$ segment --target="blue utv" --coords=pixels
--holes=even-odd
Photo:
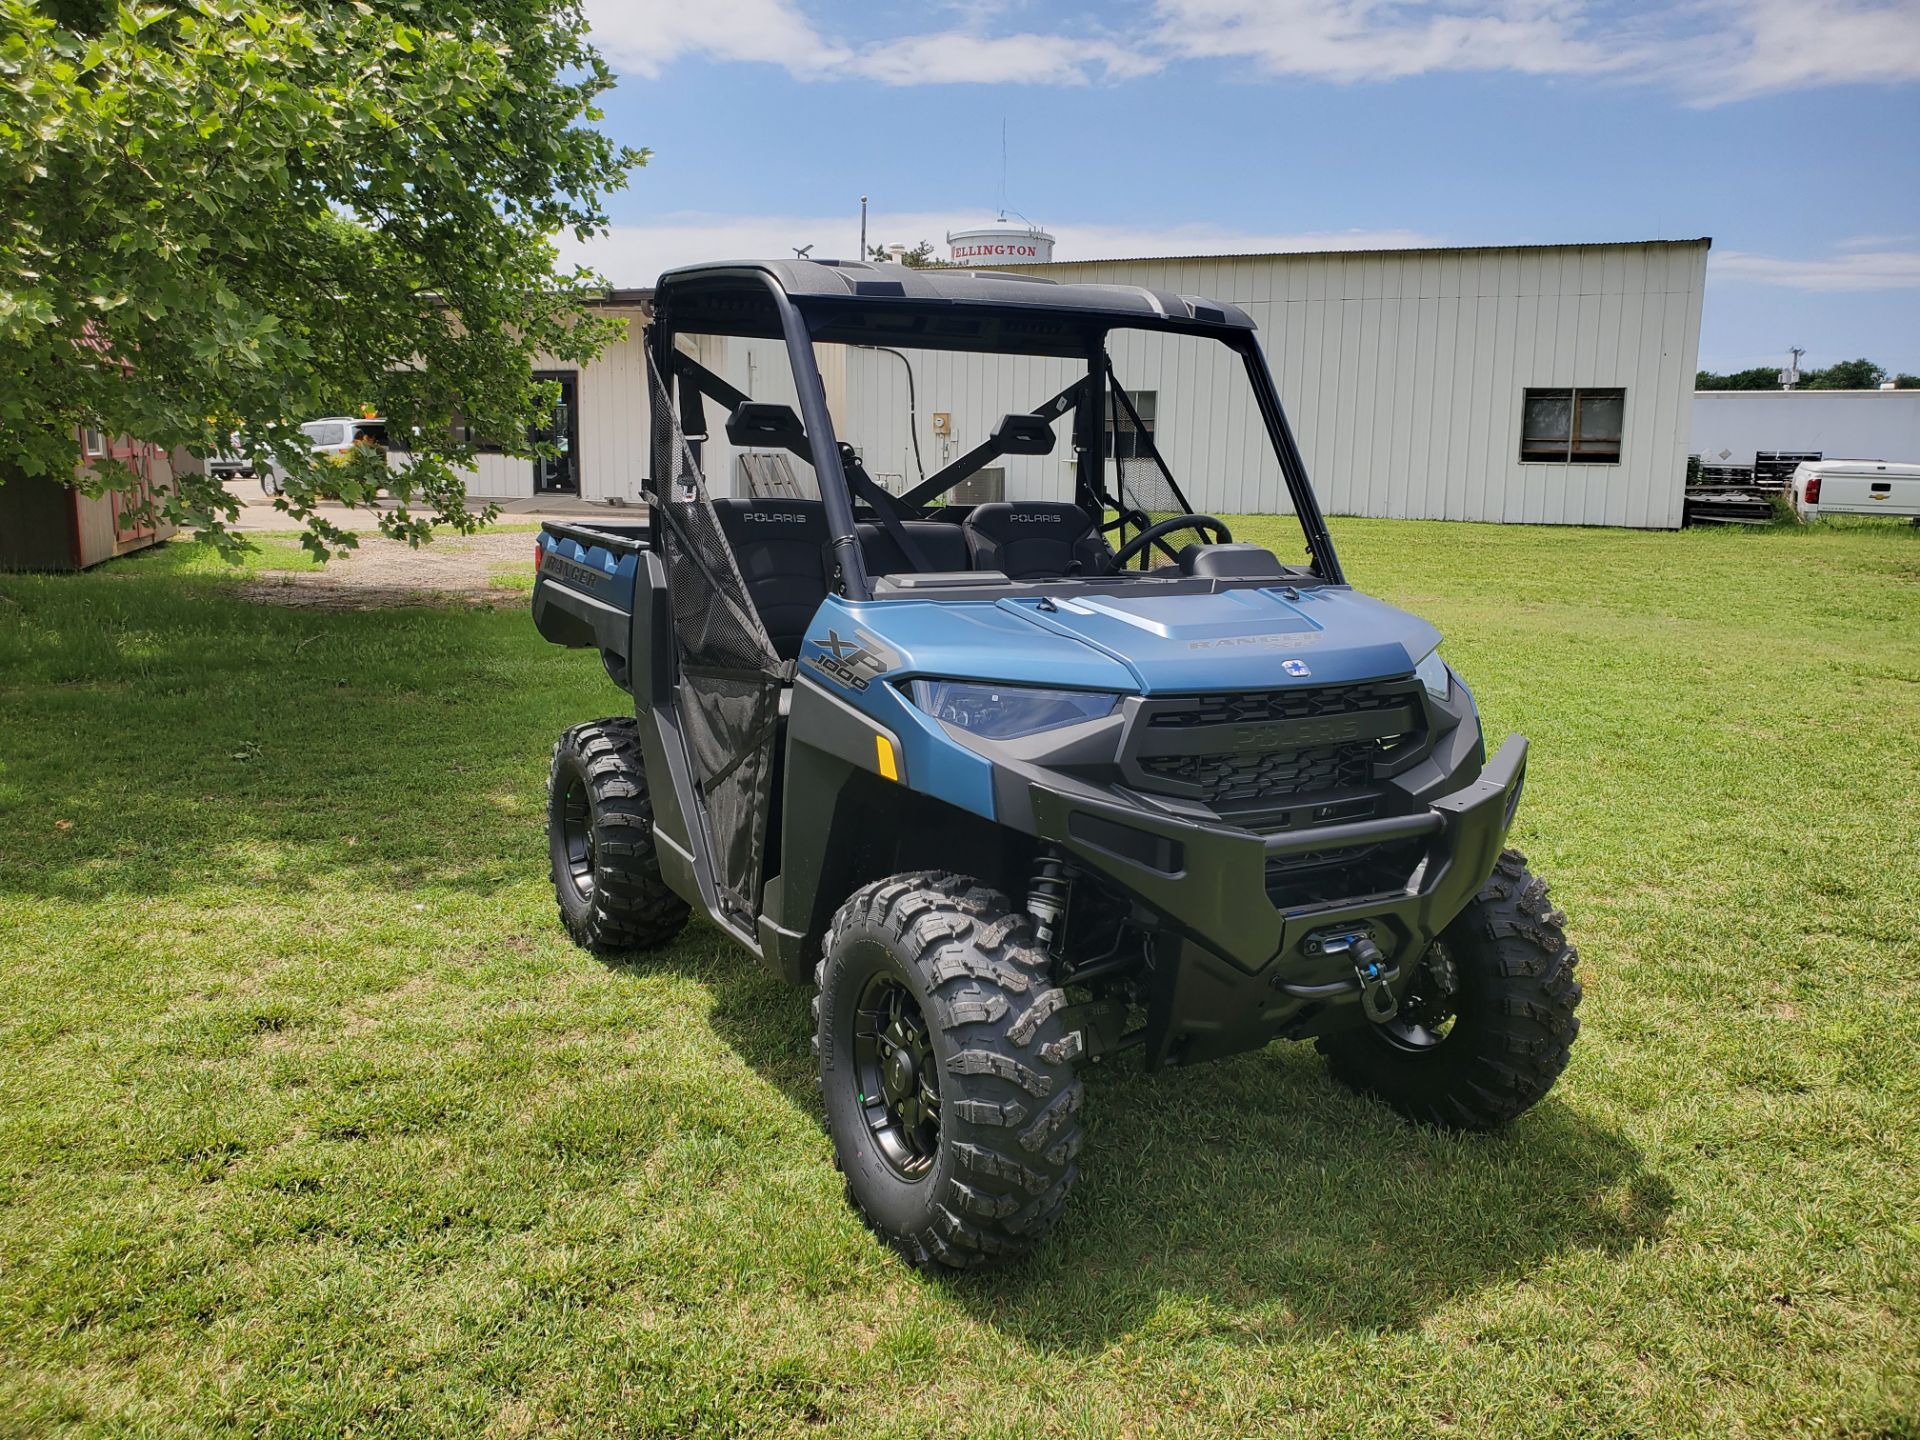
[[[1472,695],[1441,658],[1433,626],[1351,588],[1337,558],[1248,314],[1236,305],[1144,288],[848,262],[782,261],[693,266],[662,277],[647,338],[651,424],[645,525],[548,524],[539,538],[533,618],[550,641],[597,650],[634,713],[574,727],[554,748],[547,810],[553,880],[566,929],[596,952],[667,946],[696,911],[791,982],[811,986],[824,1120],[853,1204],[876,1232],[919,1266],[970,1268],[1027,1253],[1062,1215],[1083,1137],[1081,1066],[1132,1051],[1148,1068],[1199,1063],[1289,1039],[1314,1038],[1336,1078],[1422,1123],[1485,1130],[1540,1101],[1569,1059],[1580,993],[1562,916],[1506,840],[1526,775],[1527,741],[1511,735],[1488,757]],[[1304,540],[1297,559],[1275,555],[1189,503],[1183,483],[1219,510],[1286,509]]]

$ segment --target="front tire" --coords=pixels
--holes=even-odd
[[[615,717],[577,726],[565,732],[554,748],[549,778],[547,816],[551,876],[562,921],[575,943],[596,953],[655,949],[670,943],[686,925],[690,908],[662,879],[655,849],[653,817],[634,719]]]
[[[830,925],[817,975],[815,1047],[827,1124],[851,1202],[871,1228],[916,1267],[961,1270],[1014,1259],[1030,1251],[1057,1222],[1077,1173],[1083,1092],[1072,1065],[1082,1042],[1060,1022],[1065,993],[1053,986],[1027,916],[1011,910],[1004,896],[957,875],[909,874],[870,884],[849,898]]]
[[[1321,1037],[1317,1043],[1334,1077],[1354,1090],[1379,1098],[1413,1121],[1456,1129],[1489,1131],[1512,1121],[1543,1098],[1565,1067],[1578,1030],[1577,952],[1565,937],[1565,915],[1551,906],[1546,883],[1528,872],[1525,857],[1511,848],[1503,852],[1489,881],[1433,943],[1392,1021]]]

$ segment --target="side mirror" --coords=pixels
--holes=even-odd
[[[1047,455],[1054,449],[1056,437],[1051,422],[1043,416],[1024,412],[1006,414],[990,435],[990,441],[999,453],[1014,455]]]

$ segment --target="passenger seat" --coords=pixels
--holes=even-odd
[[[829,592],[824,555],[829,533],[822,502],[815,500],[752,498],[715,498],[712,503],[754,605],[779,657],[788,660],[797,658],[805,630]]]
[[[990,502],[975,506],[963,525],[974,569],[1002,571],[1015,581],[1109,574],[1112,555],[1091,517],[1076,504],[1060,502]]]
[[[905,520],[900,522],[903,530],[917,545],[928,569],[935,571],[965,571],[971,568],[968,540],[960,524],[939,521]],[[911,573],[918,569],[885,526],[877,522],[857,522],[856,531],[869,576]]]

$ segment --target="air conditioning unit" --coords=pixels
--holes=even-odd
[[[969,506],[984,503],[1003,501],[1006,497],[1006,467],[983,467],[958,485],[944,497],[945,503],[958,506]]]

